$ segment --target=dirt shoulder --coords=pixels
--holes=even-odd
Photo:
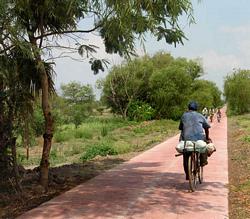
[[[228,139],[229,173],[229,214],[230,218],[235,219],[245,219],[250,218],[250,115],[243,115],[245,116],[230,117],[228,120]]]
[[[0,185],[0,218],[5,219],[11,219],[16,217],[31,209],[36,207],[41,204],[64,192],[69,190],[74,187],[98,175],[104,171],[112,168],[121,163],[127,161],[138,154],[138,152],[134,152],[136,153],[131,153],[122,155],[103,157],[97,157],[91,161],[79,164],[75,164],[65,165],[57,167],[51,168],[50,173],[49,191],[46,193],[43,192],[43,188],[38,184],[38,177],[39,172],[37,168],[30,170],[23,170],[21,179],[22,189],[22,194],[18,194],[17,191],[13,190],[13,186],[11,186],[11,182],[7,182]]]

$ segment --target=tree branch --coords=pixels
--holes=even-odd
[[[42,39],[41,38],[50,36],[55,35],[60,35],[70,33],[90,33],[94,31],[100,27],[101,27],[101,23],[100,25],[98,25],[95,27],[89,30],[73,30],[58,32],[52,32],[48,33],[35,37],[36,41],[38,39]]]
[[[81,62],[86,62],[86,57],[85,59],[81,59],[73,58],[72,56],[66,55],[59,55],[59,56],[46,59],[45,61],[53,60],[63,58],[68,58],[74,61]]]

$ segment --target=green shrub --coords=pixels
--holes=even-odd
[[[150,120],[154,118],[155,114],[155,109],[152,108],[149,104],[142,101],[134,101],[129,105],[128,112],[128,116],[130,120],[143,121]]]
[[[41,136],[44,132],[44,125],[45,123],[43,114],[42,109],[41,107],[37,105],[34,110],[33,115],[33,121],[32,126],[34,127],[32,127],[35,133],[35,136]]]
[[[83,161],[86,161],[92,159],[97,156],[99,155],[100,156],[114,155],[118,154],[116,150],[110,145],[107,143],[102,142],[98,144],[96,144],[94,145],[89,147],[86,151],[81,157],[82,162]]]
[[[170,118],[174,120],[175,121],[179,121],[184,111],[179,107],[177,106],[171,106],[173,107],[169,107],[170,114],[169,112],[169,114]]]

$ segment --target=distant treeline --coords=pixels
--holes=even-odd
[[[152,57],[146,56],[129,61],[118,66],[114,66],[106,78],[100,83],[103,88],[102,100],[107,106],[111,108],[113,112],[121,115],[125,118],[140,120],[154,119],[157,118],[179,119],[184,110],[186,109],[188,101],[195,100],[199,103],[199,108],[208,107],[217,107],[222,105],[221,92],[214,82],[201,79],[203,72],[203,68],[198,60],[189,60],[185,58],[175,58],[167,53],[157,53]]]

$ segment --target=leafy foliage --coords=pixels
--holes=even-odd
[[[33,120],[33,124],[32,124],[34,132],[35,132],[35,136],[41,136],[44,132],[44,119],[41,107],[38,105],[36,105],[34,110],[33,117],[34,117]]]
[[[151,95],[151,101],[152,105],[156,110],[158,117],[163,118],[168,118],[177,119],[180,117],[184,110],[190,94],[192,79],[185,71],[186,69],[177,65],[174,63],[163,69],[154,73],[150,79],[150,90],[152,90]]]
[[[63,110],[64,121],[68,123],[72,122],[74,123],[76,127],[80,125],[86,117],[90,115],[92,112],[94,101],[95,95],[94,97],[93,88],[89,85],[82,85],[78,82],[70,82],[69,84],[63,85],[61,87],[62,93],[62,97],[65,99],[62,99],[61,106],[61,111]]]
[[[250,111],[250,85],[249,87],[250,79],[250,70],[235,70],[232,74],[227,76],[225,80],[224,89],[224,94],[229,107],[229,110],[234,114],[241,114],[246,113]]]
[[[82,85],[80,82],[78,82],[72,81],[74,82],[69,82],[71,83],[61,85],[62,95],[68,102],[69,103],[85,103],[92,102],[94,99],[93,89],[90,84],[86,85]]]
[[[180,29],[178,25],[178,17],[184,13],[185,13],[189,16],[192,12],[192,6],[190,1],[183,0],[175,1],[171,0],[166,2],[153,2],[149,0],[145,1],[128,1],[124,2],[114,1],[107,1],[107,5],[109,9],[116,16],[108,16],[100,29],[101,36],[103,37],[107,53],[117,53],[128,56],[135,53],[134,48],[134,40],[137,34],[140,38],[145,32],[149,32],[153,35],[156,36],[157,40],[164,38],[167,43],[182,43],[182,39],[184,38],[184,33]],[[193,22],[192,16],[190,16],[190,21]]]
[[[149,78],[153,70],[153,66],[148,57],[143,57],[145,58],[139,59],[139,58],[122,65],[113,67],[111,71],[104,82],[103,87],[103,92],[104,98],[107,104],[111,107],[113,112],[120,114],[124,117],[126,117],[128,108],[130,104],[133,101],[142,97],[147,97],[149,91],[147,86]]]
[[[199,104],[199,108],[202,110],[204,107],[211,108],[221,107],[223,104],[221,99],[221,95],[222,93],[218,88],[213,82],[205,80],[195,80],[192,85],[192,92],[191,99],[196,100]]]
[[[195,99],[200,102],[200,106],[217,106],[221,105],[221,93],[214,83],[199,79],[199,77],[203,75],[203,70],[199,60],[188,60],[184,58],[174,58],[168,53],[159,52],[152,57],[146,56],[129,61],[119,66],[115,66],[110,72],[104,81],[101,83],[103,87],[103,94],[102,99],[104,99],[113,112],[120,114],[124,117],[128,117],[131,119],[139,120],[157,118],[169,118],[177,120],[186,108],[188,100]]]
[[[144,121],[153,119],[155,115],[155,110],[147,103],[140,101],[135,101],[131,103],[130,104],[128,110],[128,118],[131,120],[140,121]]]

